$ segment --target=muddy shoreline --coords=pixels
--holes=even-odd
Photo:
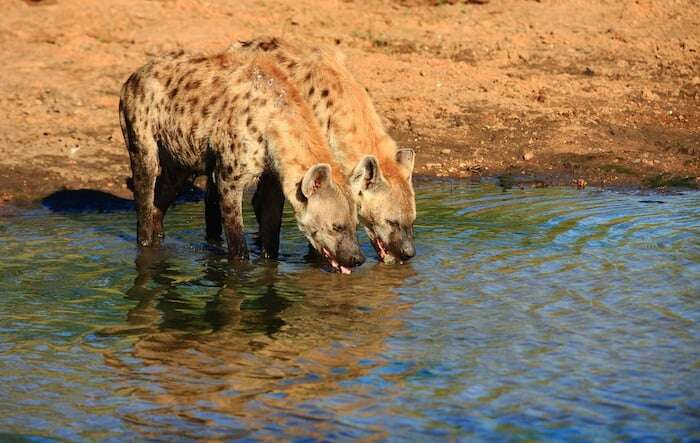
[[[215,3],[204,0],[108,0],[86,8],[80,0],[11,0],[0,20],[0,160],[0,203],[34,202],[61,189],[92,189],[131,199],[125,180],[131,173],[117,118],[118,91],[129,74],[154,54],[178,48],[209,53],[226,48],[230,42],[264,34],[291,35],[338,47],[346,55],[349,68],[367,88],[388,129],[401,146],[413,148],[417,154],[416,175],[440,177],[504,177],[540,186],[585,184],[605,188],[698,188],[700,181],[700,6],[690,0],[663,3],[643,0],[618,5],[600,0],[463,2],[345,0],[338,2],[300,1]]]

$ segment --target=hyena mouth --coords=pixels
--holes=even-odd
[[[351,274],[350,268],[340,265],[328,249],[324,247],[322,250],[323,255],[330,264],[333,269],[334,270],[343,274]]]
[[[379,256],[381,261],[384,261],[388,255],[387,250],[383,243],[379,237],[375,237],[372,241],[372,243]]]

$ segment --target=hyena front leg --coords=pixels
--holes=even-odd
[[[243,175],[233,169],[232,165],[221,162],[216,174],[216,178],[219,195],[220,213],[223,220],[223,224],[226,235],[228,246],[228,254],[230,259],[248,259],[249,255],[244,234],[244,229],[242,211],[243,192],[245,188],[246,182]]]
[[[155,192],[156,179],[159,174],[159,167],[158,146],[153,136],[146,127],[134,126],[122,108],[121,116],[122,129],[130,158],[132,174],[134,199],[137,213],[137,241],[140,246],[148,247],[152,245],[154,240]]]
[[[259,233],[261,242],[262,256],[268,258],[277,258],[279,250],[279,244],[283,210],[285,199],[280,181],[278,175],[273,171],[266,169],[260,177],[257,188],[253,197],[252,202],[259,227]]]

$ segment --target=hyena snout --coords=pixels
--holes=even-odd
[[[366,259],[359,247],[357,241],[345,240],[340,242],[337,252],[337,260],[342,266],[349,267],[356,267],[362,265]]]
[[[413,239],[409,240],[404,240],[401,244],[399,252],[400,257],[402,261],[407,261],[415,256],[415,245]]]
[[[402,261],[406,261],[414,257],[416,253],[415,244],[412,227],[400,229],[400,232],[394,232],[390,248],[392,253]]]

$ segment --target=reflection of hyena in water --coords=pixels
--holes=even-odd
[[[130,155],[138,220],[138,241],[141,246],[150,246],[163,236],[163,218],[168,208],[184,185],[193,175],[205,174],[217,184],[218,200],[227,238],[230,257],[234,259],[248,258],[248,253],[243,232],[242,199],[244,189],[255,182],[264,171],[277,179],[284,195],[291,203],[300,229],[316,249],[325,256],[335,269],[345,272],[364,261],[356,239],[356,209],[350,200],[346,180],[335,163],[311,111],[286,76],[267,55],[253,57],[227,52],[212,56],[188,56],[180,52],[155,59],[133,73],[122,88],[120,104],[121,125]]]
[[[357,204],[359,216],[380,259],[387,262],[406,261],[415,255],[413,228],[415,217],[415,197],[411,179],[415,153],[409,149],[398,149],[394,141],[387,135],[366,91],[354,78],[344,65],[341,55],[336,50],[295,43],[279,38],[261,38],[232,46],[229,51],[237,53],[264,54],[274,57],[279,68],[286,72],[312,108],[315,116],[328,141],[334,156],[343,169],[343,173],[350,181],[353,201]],[[271,217],[268,203],[282,194],[272,177],[265,175],[260,183],[253,202],[259,219]],[[279,231],[272,232],[261,229],[263,244],[270,244],[274,255]]]

